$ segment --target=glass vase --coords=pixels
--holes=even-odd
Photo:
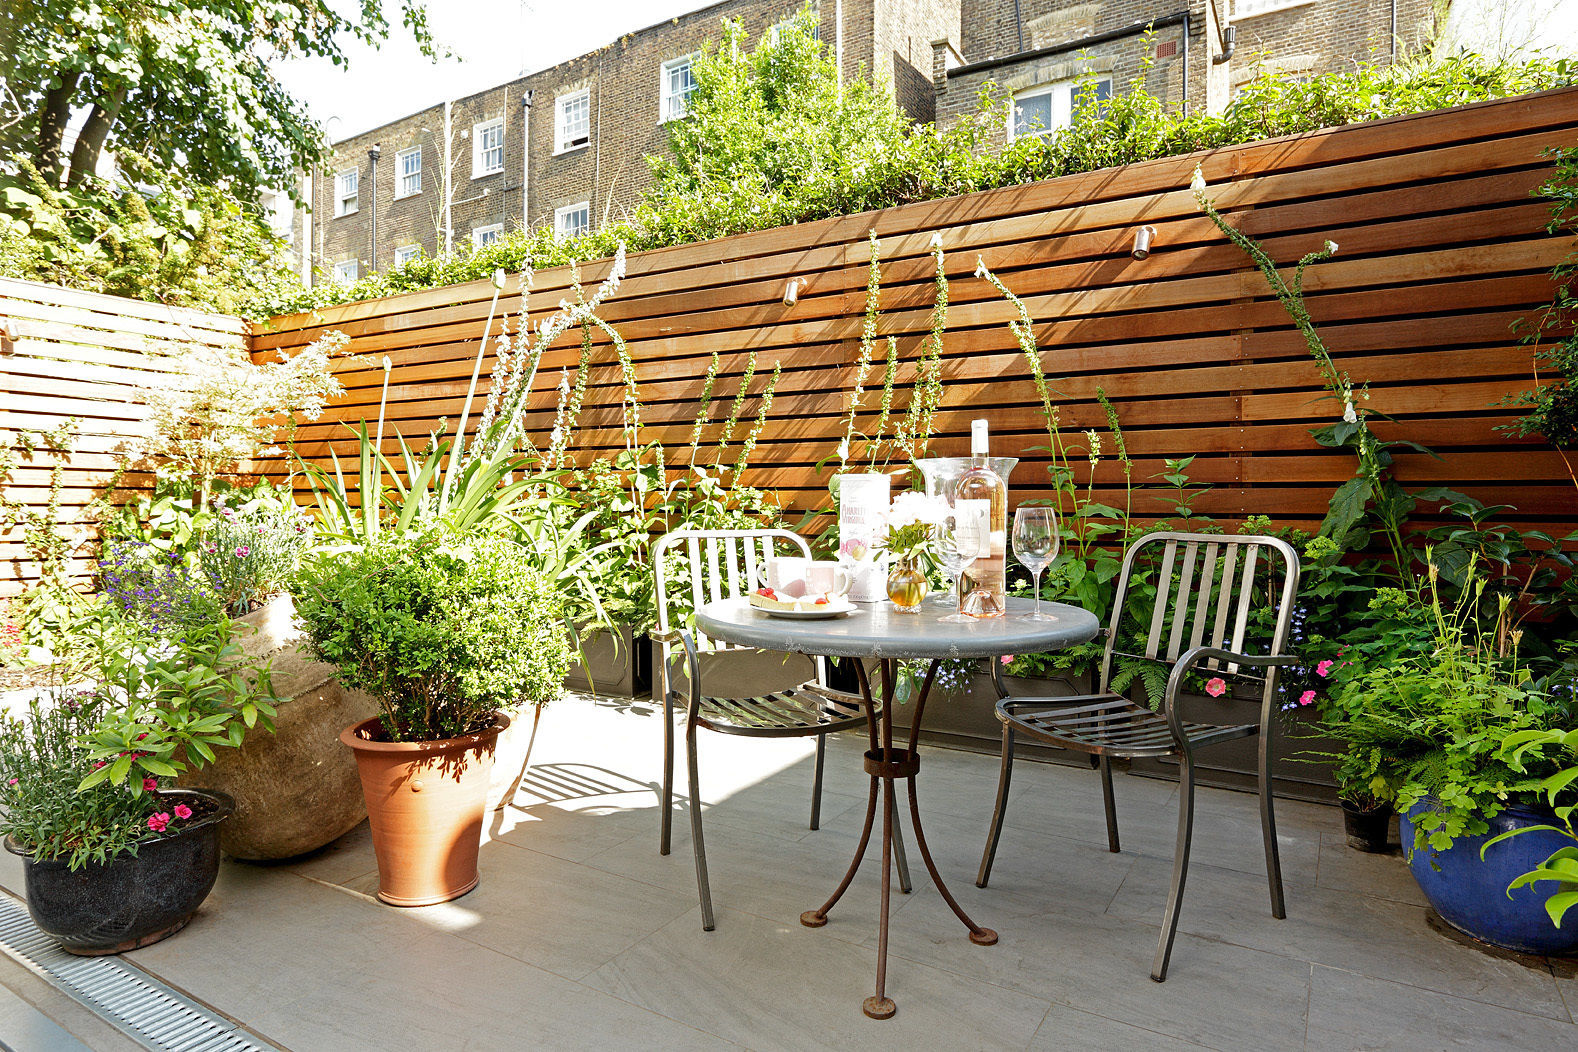
[[[901,560],[892,567],[887,579],[887,593],[896,613],[917,614],[929,591],[928,579],[917,563],[911,560]]]

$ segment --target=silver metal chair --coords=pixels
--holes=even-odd
[[[863,665],[855,663],[861,694],[853,695],[827,687],[825,658],[814,657],[815,677],[799,685],[753,698],[714,697],[703,693],[699,654],[753,649],[713,640],[671,617],[670,553],[684,557],[688,578],[682,589],[695,609],[711,601],[744,597],[766,584],[766,561],[776,554],[811,556],[808,542],[791,531],[779,529],[727,530],[683,530],[667,533],[655,544],[653,559],[656,587],[657,631],[651,636],[658,645],[657,686],[664,705],[664,776],[662,792],[660,854],[670,853],[672,814],[675,709],[682,707],[685,717],[690,820],[704,931],[715,929],[703,838],[697,747],[697,729],[751,737],[816,737],[810,829],[819,829],[826,735],[864,724],[876,749],[876,715]],[[893,823],[893,842],[902,892],[910,892],[911,886],[896,814]],[[672,688],[672,662],[681,650],[686,662],[688,690],[683,693]],[[862,838],[862,849],[871,831],[869,821]]]
[[[999,675],[997,717],[1004,726],[999,790],[976,885],[986,887],[1002,830],[1011,778],[1016,736],[1092,754],[1100,769],[1110,851],[1119,851],[1110,759],[1177,756],[1180,766],[1180,812],[1171,887],[1151,976],[1157,982],[1165,981],[1187,870],[1193,822],[1195,749],[1259,734],[1258,776],[1262,827],[1273,917],[1285,918],[1270,772],[1278,668],[1298,664],[1297,657],[1282,654],[1298,588],[1300,569],[1297,553],[1285,541],[1265,536],[1229,536],[1163,532],[1141,537],[1125,553],[1095,695],[1058,698],[1010,698]],[[1259,722],[1250,724],[1186,720],[1181,711],[1179,692],[1190,673],[1261,684]],[[1154,659],[1171,665],[1161,712],[1109,690],[1115,655]],[[1118,649],[1120,627],[1139,558],[1160,555],[1144,653],[1132,654]],[[1269,655],[1245,654],[1245,633],[1257,604],[1276,604]],[[1219,703],[1211,703],[1224,710],[1231,693]]]

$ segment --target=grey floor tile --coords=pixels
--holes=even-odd
[[[1568,1017],[1553,977],[1547,972],[1483,953],[1438,934],[1427,926],[1424,909],[1382,898],[1291,883],[1286,888],[1287,918],[1272,919],[1264,883],[1260,878],[1230,870],[1191,865],[1178,929],[1203,937],[1431,989],[1469,999],[1562,1019]],[[1155,923],[1160,921],[1167,894],[1167,868],[1159,864],[1149,871],[1138,864],[1121,887],[1109,910],[1113,915]]]
[[[890,944],[893,954],[1112,1019],[1198,1044],[1242,1050],[1302,1050],[1309,971],[1307,963],[1228,944],[1180,935],[1167,982],[1156,985],[1149,977],[1158,928],[1100,913],[1080,902],[1055,903],[1039,916],[994,916],[984,892],[981,899],[964,899],[977,921],[999,932],[998,945],[980,948],[968,942],[964,928],[936,895],[919,895],[895,917]]]
[[[1319,888],[1370,895],[1419,906],[1429,905],[1400,852],[1372,854],[1355,850],[1347,846],[1344,834],[1339,831],[1322,835],[1316,884]]]
[[[1315,966],[1309,1010],[1309,1049],[1402,1050],[1437,1049],[1471,1050],[1566,1049],[1578,1047],[1578,1027],[1571,1023],[1489,1006],[1348,971]]]
[[[1062,1052],[1077,1048],[1085,1052],[1134,1052],[1137,1048],[1149,1052],[1192,1052],[1209,1047],[1099,1016],[1065,1005],[1053,1005],[1030,1047],[1033,1052]]]
[[[702,933],[696,912],[679,919],[595,972],[586,982],[626,1000],[756,1049],[939,1048],[979,1049],[1026,1048],[1050,1006],[1043,1000],[911,961],[890,960],[887,992],[899,1006],[894,1018],[877,1022],[862,1015],[861,1002],[874,990],[875,952],[828,936],[827,930],[780,924],[751,915],[723,911],[716,932]]]

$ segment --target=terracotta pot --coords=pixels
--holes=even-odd
[[[438,741],[399,743],[375,740],[383,734],[378,718],[364,720],[341,731],[340,740],[354,751],[361,782],[380,876],[378,899],[395,906],[421,906],[447,901],[468,893],[478,882],[478,859],[489,782],[498,736],[511,724],[507,716],[495,712],[493,726],[484,732]]]

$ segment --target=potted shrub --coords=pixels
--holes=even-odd
[[[1548,730],[1572,719],[1569,706],[1546,691],[1516,654],[1520,632],[1508,630],[1509,600],[1499,596],[1492,625],[1482,630],[1474,614],[1483,597],[1484,582],[1472,574],[1457,603],[1444,605],[1436,589],[1437,572],[1432,565],[1423,608],[1434,630],[1429,648],[1362,669],[1340,687],[1333,700],[1348,713],[1347,723],[1332,727],[1373,770],[1372,791],[1377,798],[1396,801],[1403,847],[1413,874],[1434,909],[1449,924],[1480,940],[1521,952],[1556,955],[1578,950],[1578,931],[1560,932],[1541,912],[1535,891],[1508,886],[1562,846],[1559,833],[1532,831],[1557,820],[1539,793],[1556,764],[1532,754],[1515,767],[1501,748],[1504,740],[1519,733]]]
[[[272,711],[267,668],[240,665],[225,617],[195,620],[166,640],[105,608],[84,627],[84,686],[60,687],[32,699],[23,717],[0,716],[0,799],[6,810],[0,825],[7,849],[24,857],[26,896],[34,921],[73,954],[112,954],[156,942],[183,928],[211,890],[219,869],[219,830],[235,804],[224,792],[166,788],[189,764],[212,761],[218,749],[240,742],[246,726],[267,725]]]
[[[415,906],[450,900],[474,888],[489,776],[498,735],[510,724],[507,711],[529,704],[541,707],[559,694],[571,657],[558,594],[522,547],[506,538],[436,528],[385,534],[362,547],[310,559],[297,588],[297,612],[318,658],[338,666],[342,684],[371,694],[379,704],[379,715],[346,728],[340,739],[355,752],[380,873],[379,899],[392,905]]]

